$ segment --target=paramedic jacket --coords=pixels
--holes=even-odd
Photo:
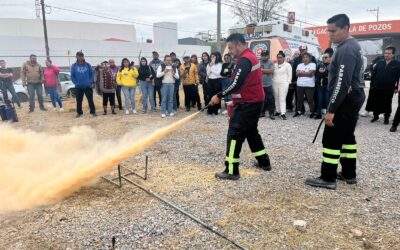
[[[256,103],[263,102],[265,96],[263,87],[262,82],[262,76],[261,69],[259,61],[255,55],[249,49],[245,49],[237,59],[237,65],[235,65],[231,79],[232,81],[230,85],[216,96],[220,98],[224,97],[228,95],[232,95],[233,104],[242,103]]]
[[[350,91],[364,88],[365,84],[363,75],[364,71],[364,66],[361,48],[358,43],[354,38],[351,37],[339,44],[333,56],[329,69],[329,86],[328,84],[329,93],[331,97],[327,112],[335,113],[347,96]]]

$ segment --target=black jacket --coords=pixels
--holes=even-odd
[[[371,87],[382,90],[394,90],[397,85],[398,80],[399,82],[400,72],[400,65],[399,61],[395,60],[393,60],[388,64],[387,65],[385,60],[379,60],[375,66],[372,71],[371,80]]]
[[[326,87],[328,84],[328,77],[329,69],[328,71],[329,65],[330,64],[321,63],[317,66],[315,74],[316,78],[316,84],[320,85],[318,86]],[[325,72],[324,73],[320,73],[319,70],[323,67],[325,68]]]

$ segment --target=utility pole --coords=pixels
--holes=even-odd
[[[379,7],[372,9],[367,9],[367,11],[373,13],[373,15],[375,15],[377,19],[377,22],[379,22]]]
[[[217,51],[221,52],[221,0],[218,0],[217,3],[217,42],[216,47]]]
[[[49,48],[48,42],[47,27],[45,13],[45,7],[44,0],[41,0],[42,17],[44,32],[45,44],[46,54],[46,58],[49,59],[50,59]]]

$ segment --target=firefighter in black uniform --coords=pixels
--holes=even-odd
[[[322,187],[330,189],[336,189],[336,179],[342,180],[349,184],[357,184],[356,173],[357,147],[354,133],[359,113],[365,99],[363,74],[364,70],[363,61],[360,47],[358,43],[349,33],[350,22],[348,16],[344,14],[340,14],[334,16],[327,21],[328,25],[328,31],[331,42],[338,44],[329,67],[329,86],[330,100],[325,119],[326,126],[323,135],[323,159],[321,169],[321,176],[317,178],[309,178],[304,182],[308,185],[316,187]],[[342,172],[337,175],[337,169],[339,162],[342,167]]]
[[[234,109],[231,115],[227,139],[227,146],[225,163],[226,169],[221,173],[217,173],[216,177],[222,179],[238,180],[240,178],[239,169],[239,156],[243,142],[247,138],[251,151],[258,162],[257,166],[267,171],[271,170],[269,157],[257,128],[258,124],[259,116],[262,110],[265,94],[263,88],[261,67],[259,61],[252,51],[248,49],[242,34],[231,34],[227,39],[227,44],[230,51],[236,58],[236,64],[232,76],[231,84],[226,87],[222,92],[212,97],[210,105],[217,105],[224,96],[231,95],[234,106]]]

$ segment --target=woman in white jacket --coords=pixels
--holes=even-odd
[[[273,76],[273,87],[276,109],[276,116],[280,115],[283,120],[287,119],[285,114],[286,112],[286,98],[288,91],[289,85],[291,81],[292,77],[292,68],[290,64],[285,61],[285,55],[283,51],[279,51],[277,58],[277,62],[275,66],[275,70]]]

